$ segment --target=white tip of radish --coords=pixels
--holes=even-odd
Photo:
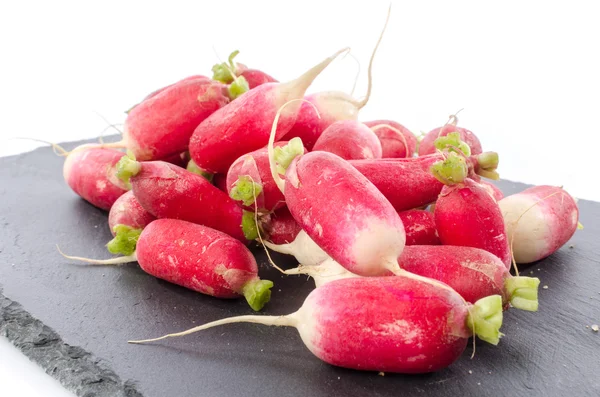
[[[266,241],[264,242],[266,246],[276,252],[293,255],[300,264],[307,266],[315,266],[320,264],[329,258],[328,254],[323,251],[302,229],[291,243],[278,245]]]
[[[378,218],[374,217],[373,218],[364,220],[364,226],[355,236],[354,242],[351,248],[352,255],[362,275],[381,275],[382,265],[385,264],[389,270],[393,271],[388,264],[395,263],[397,267],[397,259],[404,249],[406,238],[404,230],[394,227]],[[395,253],[390,257],[384,257],[381,253]]]

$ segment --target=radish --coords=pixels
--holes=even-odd
[[[240,52],[236,50],[230,54],[228,60],[229,61],[214,65],[212,69],[213,73],[213,79],[229,85],[234,81],[234,77],[243,77],[247,83],[250,90],[262,84],[273,82],[278,82],[275,78],[257,69],[249,69],[245,64],[237,63],[233,60]]]
[[[405,211],[399,212],[400,219],[402,220],[406,234],[406,245],[437,245],[441,244],[436,229],[433,213],[423,210],[414,209]]]
[[[397,211],[403,211],[424,206],[435,201],[442,190],[443,184],[434,177],[430,171],[431,166],[445,157],[442,153],[410,158],[396,159],[354,160],[349,161],[353,166],[378,188],[381,193],[387,198]],[[469,174],[472,178],[478,174],[493,177],[498,174],[494,171],[498,164],[498,155],[493,152],[487,152],[482,154],[468,158]]]
[[[198,78],[175,84],[152,96],[133,108],[128,114],[125,124],[123,139],[119,142],[103,145],[103,147],[111,147],[126,148],[132,151],[136,158],[142,161],[164,158],[187,150],[189,140],[194,130],[201,122],[218,109],[226,105],[229,101],[227,87],[220,83],[204,78]]]
[[[505,197],[498,202],[505,224],[514,259],[518,263],[530,263],[545,258],[559,249],[572,237],[578,226],[579,211],[575,199],[560,187],[543,185],[529,188],[519,193]]]
[[[480,179],[476,181],[482,186],[482,187],[486,189],[491,196],[498,202],[504,198],[504,194],[503,193],[498,187],[484,179]]]
[[[275,245],[280,244],[286,244],[292,242],[302,230],[301,228],[292,216],[287,207],[280,208],[282,209],[277,210],[271,214],[269,223],[265,225],[268,237],[268,242]]]
[[[272,176],[284,194],[286,203],[291,214],[308,236],[330,256],[351,271],[357,274],[367,276],[378,276],[389,270],[399,272],[397,259],[405,244],[405,234],[403,225],[398,215],[387,199],[378,191],[376,187],[347,162],[336,155],[328,152],[316,151],[304,154],[290,143],[281,149],[281,153],[294,152],[285,157],[285,162],[275,160],[273,146],[279,114],[277,114],[272,129],[269,145],[269,152]],[[285,172],[285,182],[278,175]],[[331,203],[335,203],[335,210],[332,211]]]
[[[139,204],[132,191],[128,191],[117,199],[109,211],[108,222],[110,230],[114,238],[107,245],[108,252],[115,254],[131,255],[135,250],[136,244],[143,228],[156,219],[153,215],[148,212]]]
[[[482,148],[479,139],[470,131],[464,128],[456,126],[458,120],[456,115],[452,115],[449,122],[443,126],[432,130],[426,134],[419,144],[418,152],[419,156],[435,153],[436,149],[434,143],[437,138],[448,135],[453,132],[459,132],[461,140],[467,143],[471,150],[471,153],[475,155],[482,153]]]
[[[348,50],[344,49],[323,61],[308,71],[297,79],[287,83],[267,83],[247,92],[225,107],[218,110],[197,126],[190,140],[189,147],[191,156],[195,163],[202,169],[212,173],[226,173],[232,163],[240,156],[254,150],[261,148],[267,144],[270,128],[275,114],[280,107],[287,102],[302,98],[307,88],[323,69],[329,65],[338,55]],[[284,114],[278,137],[279,139],[291,128],[297,116],[299,103],[295,102]]]
[[[213,182],[214,176],[214,174],[209,173],[203,170],[196,165],[194,161],[190,159],[187,164],[186,167],[187,171],[201,176],[208,180],[208,181]]]
[[[373,131],[380,141],[382,149],[382,158],[402,158],[413,157],[416,150],[417,142],[417,138],[412,132],[402,125],[396,122],[388,120],[376,120],[363,123]]]
[[[120,264],[138,261],[141,268],[150,275],[201,293],[219,298],[235,298],[243,295],[253,310],[259,311],[269,300],[271,295],[270,288],[274,285],[271,281],[259,279],[257,264],[251,252],[239,241],[223,233],[208,227],[180,220],[168,219],[158,219],[146,226],[138,237],[136,251],[129,256],[113,258],[106,260],[96,260],[64,255],[68,259],[79,260],[94,264]]]
[[[449,246],[407,246],[398,260],[399,264],[402,269],[415,274],[440,281],[455,290],[467,301],[472,303],[491,295],[501,295],[505,309],[509,304],[518,309],[532,311],[538,311],[538,293],[539,279],[527,277],[512,277],[504,264],[494,255],[486,251],[471,247]],[[315,266],[307,266],[301,265],[297,268],[286,270],[285,274],[305,274],[311,276],[314,280],[317,288],[339,279],[357,277],[361,277],[348,271],[332,259],[328,259]],[[386,276],[394,276],[390,271]]]
[[[312,149],[314,151],[325,151],[336,154],[346,160],[355,159],[370,159],[381,158],[382,154],[382,148],[377,135],[362,123],[354,120],[342,120],[329,125],[320,136]]]
[[[119,175],[121,179],[130,181],[135,196],[143,208],[158,218],[180,219],[214,228],[244,242],[257,238],[253,213],[244,210],[226,194],[214,186],[205,178],[168,163],[159,161],[145,162],[138,162],[125,155],[119,164]]]
[[[254,211],[255,207],[254,203],[256,194],[257,207],[260,212],[269,212],[285,206],[285,200],[283,195],[277,186],[271,175],[268,154],[268,149],[265,147],[244,155],[239,158],[232,164],[227,173],[226,185],[229,195],[235,200],[241,201],[249,210]],[[287,145],[288,141],[281,141],[274,144],[278,147]],[[295,144],[301,148],[301,142],[295,140]]]
[[[315,144],[325,129],[337,121],[350,120],[357,120],[359,111],[368,103],[372,89],[372,69],[374,58],[387,26],[389,20],[391,9],[391,3],[385,23],[371,56],[368,68],[368,84],[366,96],[361,100],[357,100],[350,95],[343,92],[333,91],[314,93],[303,97],[307,102],[302,104],[299,110],[298,116],[294,124],[284,137],[287,140],[297,137],[301,139],[307,150],[312,151]]]
[[[130,343],[146,343],[170,337],[181,336],[225,324],[247,322],[266,325],[289,326],[297,328],[303,342],[316,357],[332,365],[359,370],[404,373],[425,373],[439,370],[452,364],[465,350],[469,337],[475,334],[481,339],[496,345],[501,335],[499,329],[502,323],[501,296],[486,297],[473,305],[467,303],[453,290],[438,283],[434,284],[420,278],[399,276],[392,277],[350,278],[329,283],[312,291],[297,312],[283,316],[241,316],[222,319],[181,332],[143,341],[130,341]]]
[[[75,148],[66,158],[63,168],[63,175],[66,182],[73,191],[81,197],[93,205],[104,210],[109,210],[117,199],[131,188],[116,177],[116,166],[119,161],[125,154],[117,150],[104,148],[86,144]]]
[[[447,184],[442,190],[436,204],[434,214],[436,227],[442,244],[473,247],[483,249],[499,257],[506,266],[510,269],[511,257],[504,222],[500,208],[493,197],[480,185],[467,177],[467,168],[465,159],[455,153],[450,153],[445,160],[433,165],[432,171],[439,180]]]
[[[170,88],[175,85],[178,84],[184,83],[193,80],[203,80],[209,82],[211,81],[211,79],[205,76],[199,75],[194,75],[183,79],[175,83],[166,86],[156,90],[147,95],[142,101],[142,102],[155,96],[169,88]],[[128,114],[133,108],[139,105],[139,102],[124,113]]]

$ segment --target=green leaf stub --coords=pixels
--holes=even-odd
[[[115,236],[107,245],[108,251],[113,254],[122,254],[127,256],[131,255],[135,252],[137,243],[143,229],[134,229],[128,226],[122,224],[114,225],[113,231],[115,232]]]

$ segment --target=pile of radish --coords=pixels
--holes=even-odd
[[[360,370],[421,374],[446,368],[461,356],[471,337],[498,345],[504,309],[538,310],[538,278],[518,276],[517,264],[534,262],[554,253],[569,240],[579,225],[576,201],[560,187],[538,186],[506,198],[488,179],[497,179],[498,154],[484,151],[476,134],[459,125],[456,116],[419,139],[397,120],[360,120],[359,110],[368,103],[372,81],[370,60],[368,94],[361,102],[342,92],[306,93],[312,82],[332,61],[349,50],[343,48],[292,81],[281,83],[265,72],[235,62],[236,50],[226,62],[213,66],[213,77],[192,76],[154,91],[128,111],[121,142],[79,146],[69,153],[64,164],[64,179],[72,190],[90,203],[109,212],[107,221],[114,238],[106,245],[110,253],[122,255],[108,259],[93,259],[64,255],[68,258],[106,266],[136,261],[150,275],[216,298],[244,297],[253,311],[260,311],[270,298],[273,282],[261,279],[252,250],[267,249],[295,256],[299,267],[279,270],[293,278],[297,273],[312,276],[316,286],[296,312],[283,316],[246,315],[223,319],[178,333],[131,343],[148,342],[236,322],[296,327],[305,346],[318,358],[333,365]]]

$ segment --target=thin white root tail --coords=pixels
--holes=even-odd
[[[101,260],[82,257],[76,256],[67,255],[62,252],[58,245],[56,245],[57,249],[62,256],[68,259],[84,262],[89,264],[100,265],[115,265],[129,263],[137,261],[137,257],[135,251],[132,255]]]
[[[254,323],[271,326],[295,326],[296,324],[292,316],[270,316],[248,315],[239,316],[222,319],[198,326],[182,332],[169,334],[156,338],[141,340],[131,340],[127,343],[136,344],[140,344],[153,342],[173,337],[185,336],[197,332],[218,326],[228,324],[245,322],[246,323]]]

